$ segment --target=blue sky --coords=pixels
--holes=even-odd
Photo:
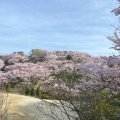
[[[98,56],[101,55],[108,55],[117,54],[118,52],[109,48],[113,46],[113,43],[107,40],[106,36],[113,34],[114,30],[110,25],[118,25],[118,18],[114,14],[110,12],[113,9],[118,6],[117,2],[114,0],[0,0],[0,45],[1,51],[0,49],[0,54],[6,54],[19,51],[22,51],[28,54],[30,50],[36,48],[48,50],[77,51],[86,52],[92,55]]]

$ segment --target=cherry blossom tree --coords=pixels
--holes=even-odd
[[[4,65],[4,61],[0,59],[0,70]]]
[[[4,61],[5,65],[12,65],[16,63],[23,63],[28,61],[29,60],[27,56],[25,55],[23,54],[25,53],[19,52],[16,53],[15,51],[14,53],[6,55],[2,55],[2,60]]]
[[[116,45],[113,47],[112,48],[116,50],[120,51],[120,39],[118,33],[119,35],[120,30],[120,26],[119,26],[115,27],[115,29],[114,36],[108,36],[106,37]],[[110,12],[114,12],[117,17],[120,13],[120,6],[117,8],[116,8]],[[120,2],[120,0],[116,0],[119,2]]]

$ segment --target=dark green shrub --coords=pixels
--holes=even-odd
[[[40,88],[38,86],[36,92],[37,97],[41,96],[40,95]]]
[[[50,99],[50,96],[46,94],[41,94],[41,98],[44,99]]]
[[[16,81],[18,82],[15,83],[20,83],[25,81],[21,78],[19,77],[18,77],[16,77]]]
[[[71,55],[67,55],[66,58],[66,60],[72,60],[72,56]]]
[[[6,87],[6,91],[9,92],[10,92],[11,88],[11,84],[7,84]]]
[[[29,93],[29,89],[27,85],[25,89],[25,94],[28,95]]]
[[[33,96],[35,95],[35,92],[33,87],[30,91],[30,95]]]

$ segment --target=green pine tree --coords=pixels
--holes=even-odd
[[[36,92],[37,97],[41,96],[40,95],[40,88],[38,86]]]
[[[33,96],[34,96],[35,92],[33,87],[30,92],[30,95]]]
[[[9,92],[10,92],[11,88],[11,84],[7,84],[6,87],[6,91]]]
[[[25,89],[25,94],[28,95],[29,93],[29,89],[27,85]]]

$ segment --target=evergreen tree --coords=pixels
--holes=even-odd
[[[30,92],[30,95],[33,96],[34,96],[35,92],[33,87]]]
[[[37,97],[41,96],[40,95],[40,88],[38,86],[36,92]]]
[[[71,55],[67,55],[66,58],[66,60],[72,60],[72,56]]]
[[[27,85],[25,89],[25,94],[28,95],[29,93],[29,89]]]
[[[6,91],[9,92],[10,92],[11,88],[11,84],[7,84],[6,87]]]

